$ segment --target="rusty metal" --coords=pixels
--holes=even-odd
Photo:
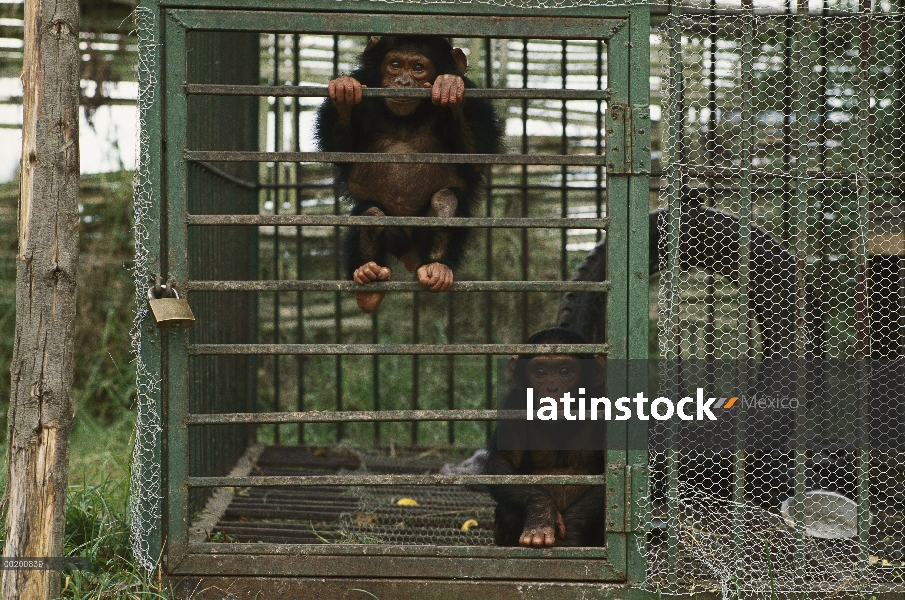
[[[286,85],[258,86],[201,84],[185,84],[183,87],[187,95],[255,96],[278,97],[328,97],[327,87],[317,86],[290,86]],[[524,98],[550,100],[609,100],[609,90],[530,89],[483,89],[467,88],[465,92],[465,98],[486,99],[520,99]],[[364,88],[361,95],[365,98],[430,98],[431,89],[391,88]]]
[[[282,214],[283,215],[188,215],[185,222],[191,226],[253,225],[260,226],[394,226],[415,227],[419,226],[440,227],[523,228],[562,228],[605,229],[609,222],[609,218],[559,218],[445,217],[351,216]]]
[[[390,475],[386,474],[348,475],[317,475],[303,476],[291,475],[286,476],[200,477],[187,476],[186,483],[191,487],[249,487],[320,486],[324,485],[345,486],[363,485],[368,486],[407,485],[418,486],[451,485],[606,485],[605,475]]]
[[[477,355],[488,354],[507,355],[536,353],[541,354],[569,354],[592,353],[606,354],[609,350],[609,344],[410,344],[188,344],[185,351],[190,355],[357,355],[386,354],[409,355]]]
[[[381,291],[412,292],[425,291],[424,286],[414,281],[405,282],[379,281],[362,285],[352,281],[338,280],[269,280],[265,281],[190,281],[185,286],[191,291],[219,292],[240,291],[281,292],[296,291]],[[608,282],[552,281],[456,281],[448,291],[453,292],[521,291],[532,292],[605,292],[608,288]]]
[[[336,411],[326,412],[322,411],[249,413],[189,414],[185,421],[186,425],[249,423],[263,424],[290,423],[387,422],[428,421],[482,421],[515,420],[520,421],[525,419],[525,412],[520,410],[464,409],[449,409],[427,410],[414,410]],[[586,411],[587,420],[593,420],[592,411]]]
[[[587,154],[577,155],[521,154],[451,154],[429,153],[375,153],[353,152],[274,152],[252,151],[215,151],[185,150],[183,156],[187,162],[291,162],[326,163],[382,163],[425,164],[485,164],[597,166],[605,160],[603,156]]]

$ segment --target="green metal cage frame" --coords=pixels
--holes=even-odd
[[[387,577],[453,583],[462,579],[486,582],[488,592],[509,581],[514,584],[542,578],[551,582],[536,589],[548,598],[558,582],[576,582],[563,588],[562,598],[586,588],[584,582],[623,582],[636,585],[643,581],[648,458],[645,450],[646,427],[613,422],[608,429],[607,474],[599,476],[433,476],[348,475],[331,477],[190,477],[188,473],[189,427],[219,423],[279,423],[423,420],[494,420],[497,411],[414,411],[191,414],[187,402],[189,357],[198,355],[337,354],[508,354],[527,351],[604,352],[616,359],[645,359],[648,352],[648,221],[650,154],[649,73],[649,6],[563,8],[555,11],[472,4],[438,4],[307,1],[303,9],[289,0],[263,0],[251,11],[243,2],[224,0],[191,0],[184,2],[141,3],[156,15],[150,35],[157,55],[151,81],[160,82],[163,93],[141,109],[149,138],[150,221],[161,226],[150,228],[148,268],[172,280],[191,297],[191,291],[353,291],[351,281],[190,281],[188,273],[188,228],[224,225],[348,225],[407,224],[404,218],[225,215],[188,214],[187,167],[194,161],[242,161],[333,162],[337,157],[318,153],[203,151],[187,147],[189,95],[323,95],[323,89],[191,84],[187,79],[186,36],[193,31],[274,32],[331,34],[414,33],[472,37],[606,39],[609,59],[605,155],[432,156],[431,161],[524,164],[602,164],[606,169],[609,209],[606,219],[442,219],[429,223],[433,226],[606,228],[610,261],[608,282],[458,282],[451,293],[478,291],[606,291],[608,344],[539,347],[520,344],[376,345],[306,344],[188,344],[188,333],[157,331],[149,318],[143,326],[141,357],[148,367],[148,377],[163,382],[154,400],[163,418],[163,432],[152,454],[142,459],[164,466],[163,520],[150,530],[147,541],[152,554],[162,556],[169,576],[285,577],[366,579]],[[603,548],[508,549],[504,548],[190,543],[189,488],[259,485],[485,484],[490,483],[576,483],[606,485],[611,502],[607,511],[607,546]],[[426,155],[383,155],[383,161],[426,162]],[[412,291],[416,283],[381,283],[386,291]],[[343,155],[343,161],[374,161],[374,155]],[[489,90],[489,97],[505,97],[516,90]],[[539,90],[518,97],[542,98],[552,92]]]

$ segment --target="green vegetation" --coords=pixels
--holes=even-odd
[[[157,582],[147,581],[132,559],[129,541],[128,487],[134,424],[134,367],[131,357],[129,330],[131,326],[134,295],[130,271],[133,259],[131,219],[131,172],[83,177],[80,196],[81,246],[74,388],[75,420],[71,449],[70,490],[67,504],[65,554],[89,558],[94,570],[62,574],[63,599],[147,600],[170,597],[160,592]],[[16,224],[17,182],[0,185],[0,341],[0,452],[6,456],[6,419],[10,389],[10,365],[15,324]],[[0,487],[5,487],[6,460],[0,461]]]

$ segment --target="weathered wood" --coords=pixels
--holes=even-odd
[[[19,247],[17,259],[16,330],[13,353],[8,438],[9,444],[5,557],[50,557],[62,555],[72,409],[73,337],[76,303],[76,270],[78,258],[78,225],[77,198],[79,178],[79,77],[80,57],[78,47],[79,5],[75,0],[26,0],[25,13],[23,74],[24,102],[23,137],[19,208]],[[2,571],[2,600],[43,600],[58,596],[60,578],[56,571],[6,570]]]

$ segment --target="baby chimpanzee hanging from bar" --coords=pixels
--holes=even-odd
[[[333,152],[488,154],[500,152],[501,130],[491,101],[467,97],[464,89],[476,87],[465,75],[468,62],[463,51],[439,36],[385,36],[379,39],[371,36],[356,71],[329,82],[329,97],[318,110],[316,132],[320,151]],[[352,215],[383,216],[471,217],[472,206],[483,183],[483,165],[420,163],[338,163],[337,181],[343,195],[353,201]],[[463,256],[468,230],[463,228],[387,227],[352,227],[344,239],[345,275],[360,284],[390,279],[391,271],[386,265],[389,253],[401,260],[410,272],[416,272],[421,285],[436,292],[448,290]],[[432,88],[431,98],[363,98],[362,88]],[[358,305],[366,314],[378,309],[384,292],[357,292]]]

